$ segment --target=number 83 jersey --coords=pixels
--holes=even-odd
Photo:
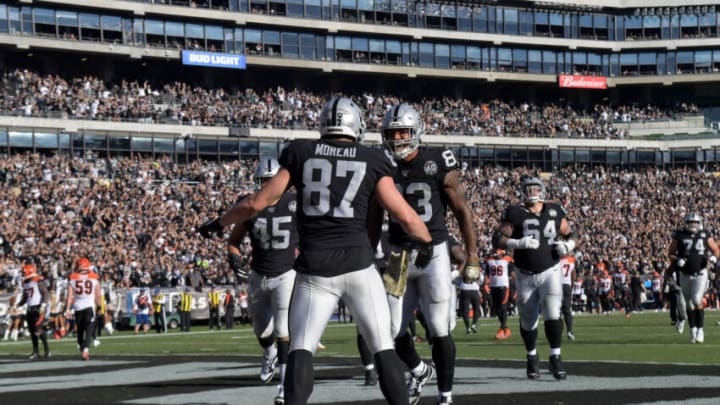
[[[448,239],[448,233],[446,225],[446,209],[448,202],[448,197],[444,188],[445,177],[452,171],[458,169],[458,163],[452,151],[438,148],[419,148],[419,154],[409,162],[398,161],[398,169],[394,176],[395,185],[408,203],[425,223],[432,237],[432,244],[438,244],[444,242]],[[414,242],[403,230],[400,224],[391,220],[389,228],[389,242],[394,245],[410,245]]]

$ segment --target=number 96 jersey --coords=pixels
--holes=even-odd
[[[444,188],[445,179],[448,173],[458,169],[458,163],[452,151],[438,148],[419,148],[419,154],[409,162],[398,161],[398,169],[393,177],[397,188],[408,203],[425,223],[432,237],[432,244],[438,244],[448,240],[449,236],[446,225],[446,209],[448,202],[448,197]],[[389,228],[389,240],[391,244],[401,246],[413,244],[413,240],[405,233],[399,223],[391,220]]]
[[[521,205],[511,206],[504,211],[501,221],[510,223],[514,229],[510,238],[517,239],[527,236],[532,237],[540,242],[538,249],[518,249],[514,251],[513,256],[517,268],[533,273],[539,273],[557,264],[560,258],[555,250],[554,246],[562,221],[566,216],[565,210],[557,204],[545,202],[541,211],[536,214],[531,212],[525,207]]]

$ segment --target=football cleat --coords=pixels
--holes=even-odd
[[[697,331],[696,338],[696,342],[699,343],[703,343],[704,341],[704,333],[703,328],[698,328]]]
[[[496,334],[495,336],[496,340],[502,340],[507,339],[506,332],[505,334],[505,329],[501,328],[500,328]]]
[[[438,405],[448,405],[453,403],[451,395],[439,395],[437,402]]]
[[[52,353],[50,352],[46,352],[45,355],[45,359],[49,359],[53,357]]]
[[[81,357],[83,361],[87,361],[90,360],[89,353],[90,352],[84,351],[83,350]]]
[[[33,352],[29,357],[30,360],[35,360],[39,358],[39,354],[37,352]]]
[[[470,330],[474,333],[478,333],[477,326],[474,324],[472,324]]]
[[[97,339],[94,339],[93,342],[93,346],[96,347],[100,345],[101,343],[101,341]]]
[[[681,321],[677,321],[675,324],[676,329],[679,334],[682,334],[684,330],[685,322],[684,320],[679,320]]]
[[[427,384],[434,374],[433,366],[425,363],[425,370],[420,376],[416,377],[412,375],[408,384],[408,388],[409,402],[410,405],[415,405],[419,402],[422,390],[425,384]]]
[[[510,338],[512,335],[510,328],[506,327],[504,329],[504,333],[506,338]]]
[[[279,384],[277,388],[277,394],[274,399],[274,405],[283,405],[285,404],[284,397],[284,388],[282,384]]]
[[[526,369],[527,377],[532,380],[536,380],[540,378],[539,359],[537,355],[527,355]]]
[[[275,372],[278,362],[277,355],[272,358],[268,358],[264,356],[263,364],[261,369],[260,378],[262,382],[266,384],[271,381],[275,374]]]
[[[560,355],[551,355],[549,359],[549,369],[553,376],[557,380],[566,380],[567,374],[561,359]]]
[[[469,335],[471,332],[470,328],[467,328],[466,331],[466,335]]]
[[[567,334],[568,339],[571,341],[575,341],[575,337],[572,331],[568,331]]]
[[[374,369],[365,370],[365,378],[364,385],[367,386],[373,386],[377,384],[378,380],[378,378],[377,371],[373,368]]]
[[[690,331],[690,340],[691,344],[695,344],[697,341],[697,329],[696,327],[692,327]]]

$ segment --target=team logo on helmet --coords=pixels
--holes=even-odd
[[[296,212],[297,207],[297,203],[294,199],[293,201],[290,201],[288,205],[288,208],[290,212]]]

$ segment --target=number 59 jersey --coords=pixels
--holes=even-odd
[[[533,273],[539,273],[557,264],[560,258],[554,248],[554,244],[558,235],[563,218],[566,218],[566,212],[562,207],[554,203],[545,202],[541,211],[536,214],[531,212],[525,207],[521,205],[511,206],[504,211],[501,221],[511,223],[513,228],[511,238],[518,239],[527,236],[532,237],[540,242],[538,249],[518,249],[514,251],[513,256],[517,268]]]
[[[297,213],[301,255],[308,250],[317,249],[359,247],[370,249],[370,262],[375,248],[370,246],[367,227],[370,202],[375,192],[376,183],[383,177],[392,175],[395,169],[395,163],[391,156],[382,149],[372,148],[352,142],[318,139],[320,140],[297,140],[290,143],[280,156],[279,163],[290,172],[293,184],[297,190]]]
[[[91,272],[84,273],[74,272],[69,277],[68,289],[69,288],[73,290],[73,300],[72,307],[76,312],[88,308],[94,308],[95,304],[95,297],[96,287],[99,283],[99,277],[97,273]]]
[[[445,178],[448,173],[458,168],[458,163],[451,150],[445,150],[438,148],[419,148],[419,154],[409,162],[398,162],[398,168],[394,176],[396,186],[410,206],[414,208],[418,215],[425,223],[432,237],[432,244],[439,244],[449,239],[446,223],[446,211],[448,200],[444,187]],[[389,240],[391,244],[400,246],[412,244],[413,240],[405,233],[399,223],[391,220],[389,228]]]

